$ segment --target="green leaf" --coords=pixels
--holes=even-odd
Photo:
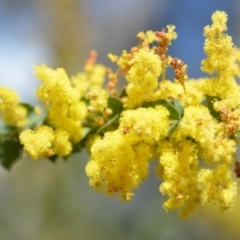
[[[57,155],[53,155],[49,157],[48,156],[48,160],[55,163],[58,157]]]
[[[120,115],[119,117],[119,114],[116,115],[110,119],[102,126],[96,131],[96,134],[100,134],[104,132],[105,132],[106,128],[107,130],[109,126],[110,127],[113,123],[116,123],[119,119]]]
[[[162,99],[152,102],[144,102],[142,106],[145,107],[153,107],[153,108],[158,105],[161,105],[167,108],[170,114],[169,118],[171,119],[169,120],[179,120],[181,116],[180,112],[178,112],[177,108],[170,102],[166,100]],[[180,110],[180,107],[179,108]]]
[[[81,152],[84,147],[83,144],[83,140],[81,140],[78,144],[74,144],[72,150],[71,154],[65,157],[65,159],[68,159],[70,156],[71,155],[75,153],[77,153]],[[88,138],[84,138],[85,142],[84,140],[84,145],[86,143],[86,139]]]
[[[210,114],[219,121],[221,120],[221,116],[219,112],[218,112],[214,109],[214,105],[213,107],[215,101],[221,101],[222,99],[218,97],[215,96],[215,97],[207,95],[202,99],[201,104],[207,107],[208,107]]]
[[[111,97],[109,97],[108,100],[108,108],[111,108],[112,109],[112,113],[111,116],[114,116],[118,114],[122,114],[121,113],[123,110],[123,104],[119,99]]]
[[[10,169],[14,162],[16,162],[20,156],[21,151],[22,147],[19,141],[17,140],[4,140],[0,139],[0,161],[3,166],[7,169]]]
[[[154,107],[158,105],[161,105],[167,108],[170,114],[169,117],[171,124],[170,128],[168,132],[168,137],[172,134],[179,124],[182,116],[183,116],[184,108],[179,101],[180,100],[175,99],[171,101],[172,102],[165,100],[161,99],[154,102],[144,102],[143,107]]]
[[[114,124],[116,125],[116,122],[118,126],[118,121],[121,113],[122,113],[123,109],[123,104],[119,99],[111,97],[109,97],[108,100],[108,108],[110,108],[112,109],[112,113],[109,117],[106,123],[102,126],[98,128],[95,132],[95,134],[100,134],[104,133],[107,129],[111,128]]]
[[[73,148],[72,153],[76,153],[81,152],[81,151],[85,146],[86,141],[89,136],[89,135],[94,134],[95,134],[95,133],[97,129],[95,127],[94,129],[88,128],[84,128],[84,132],[82,138],[78,143],[73,145]]]
[[[7,135],[12,133],[14,129],[14,128],[7,126],[0,118],[0,135]]]
[[[108,108],[111,108],[112,110],[112,114],[109,116],[107,121],[103,126],[99,127],[89,128],[85,128],[85,132],[80,142],[74,145],[73,148],[72,153],[77,153],[81,151],[85,146],[87,138],[92,134],[102,134],[108,130],[112,129],[110,128],[116,129],[118,125],[118,123],[119,117],[123,110],[123,104],[119,99],[111,97],[109,97],[108,100]],[[68,157],[69,156],[65,157],[68,158]]]
[[[172,99],[172,104],[176,109],[177,110],[180,117],[182,117],[183,116],[184,108],[178,99],[174,99],[173,101]]]
[[[27,103],[21,103],[20,105],[24,107],[25,107],[28,112],[28,120],[29,120],[28,124],[24,127],[29,128],[33,128],[42,125],[47,115],[47,109],[39,106],[41,111],[40,114],[37,114],[34,107]]]
[[[180,122],[180,120],[172,120],[171,123],[171,125],[167,135],[168,138],[174,131],[178,126]]]
[[[207,107],[208,106],[207,97],[205,95],[201,101],[201,105],[203,105]]]
[[[240,131],[238,131],[238,132],[234,134],[234,136],[236,139],[240,139]]]
[[[87,139],[91,134],[95,134],[97,130],[97,128],[92,129],[90,128],[84,128],[84,132],[82,138],[79,143],[73,144],[73,148],[71,154],[67,156],[63,157],[66,161],[72,154],[81,152],[82,150],[85,146]],[[52,159],[48,159],[51,160],[52,162]],[[55,160],[54,158],[53,160]]]
[[[83,103],[84,101],[87,106],[90,104],[90,100],[83,96],[82,98],[81,96],[81,100]]]
[[[122,92],[120,94],[119,98],[122,98],[127,96],[126,89],[127,88],[123,88]]]

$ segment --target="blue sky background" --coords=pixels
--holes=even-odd
[[[79,58],[78,68],[75,67],[71,74],[81,70],[88,53],[91,49],[96,49],[99,53],[99,60],[108,63],[106,56],[109,51],[120,55],[121,49],[128,49],[137,42],[136,35],[138,31],[151,29],[156,30],[160,30],[168,24],[173,24],[177,26],[178,38],[171,46],[170,51],[172,55],[180,58],[188,64],[188,72],[190,77],[198,77],[202,75],[199,68],[200,62],[204,57],[203,48],[202,50],[204,40],[202,34],[203,28],[206,24],[210,24],[210,18],[212,13],[216,10],[223,10],[227,12],[229,16],[229,33],[233,38],[236,45],[240,46],[239,21],[239,9],[240,2],[237,0],[203,0],[199,1],[185,0],[178,1],[174,0],[152,0],[148,1],[140,0],[134,0],[130,1],[126,0],[119,1],[99,0],[78,1],[79,13],[82,16],[78,22],[73,22],[74,27],[81,26],[78,38],[83,40],[79,44],[82,49]],[[49,16],[49,10],[46,1],[15,0],[1,0],[0,5],[0,71],[1,75],[0,84],[4,84],[19,91],[23,100],[34,99],[34,91],[37,81],[34,77],[32,69],[34,64],[46,63],[54,67],[65,67],[54,64],[54,52],[52,48],[54,43],[50,43],[49,41],[47,28],[51,29],[50,35],[58,26],[54,26],[54,22],[48,22]],[[63,34],[62,38],[68,38]]]

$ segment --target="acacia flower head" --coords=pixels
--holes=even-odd
[[[151,96],[154,92],[158,85],[158,78],[161,73],[161,61],[158,55],[151,51],[147,49],[143,48],[134,54],[132,59],[129,62],[131,67],[126,76],[128,83],[126,90],[128,97],[127,104],[128,108],[133,108],[131,107],[139,106],[142,102],[146,100],[151,99]]]
[[[24,126],[28,123],[27,112],[26,108],[25,108],[21,105],[20,104],[20,100],[19,96],[16,91],[7,88],[2,86],[0,86],[0,115],[5,123],[11,127],[24,128]]]

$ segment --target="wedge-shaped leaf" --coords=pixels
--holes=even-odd
[[[0,140],[0,161],[3,166],[7,169],[9,169],[12,167],[13,163],[17,161],[19,159],[22,147],[21,146],[20,142],[17,140]]]
[[[184,108],[181,104],[177,99],[171,100],[173,101],[168,101],[163,99],[152,102],[144,102],[143,107],[154,107],[158,105],[161,105],[167,108],[170,114],[169,117],[171,124],[170,128],[168,132],[168,137],[172,134],[179,124],[182,117],[183,116]]]
[[[16,129],[8,126],[7,126],[0,118],[0,135],[7,135],[12,133],[12,132]]]
[[[27,109],[28,113],[28,120],[29,120],[27,125],[26,128],[31,128],[39,126],[43,123],[47,115],[47,110],[44,108],[39,106],[40,108],[40,112],[38,113],[36,113],[35,108],[29,104],[27,103],[21,103],[21,105]]]
[[[119,118],[119,114],[116,115],[110,119],[102,126],[96,131],[96,134],[100,134],[104,132],[108,129],[108,131],[110,127],[114,125],[112,124],[118,123]]]
[[[119,98],[126,97],[127,96],[126,89],[125,87],[120,94]]]
[[[170,102],[166,100],[162,99],[159,100],[151,102],[144,102],[142,106],[145,107],[154,107],[158,105],[161,105],[167,108],[170,114],[169,118],[171,119],[169,120],[176,120],[180,119],[181,115],[180,112],[178,112],[177,108]]]
[[[168,138],[174,131],[178,126],[180,122],[180,120],[171,120],[171,125],[167,135]]]
[[[81,101],[85,103],[87,105],[89,105],[90,101],[91,100],[87,99],[84,95],[82,98],[81,96]]]
[[[171,101],[172,104],[176,109],[178,111],[179,117],[182,117],[184,112],[184,108],[180,102],[179,100],[175,99]]]
[[[53,155],[49,157],[48,160],[55,163],[58,157],[57,155]]]
[[[240,131],[238,131],[238,132],[234,134],[234,137],[239,140],[240,140]]]
[[[80,153],[85,146],[86,144],[87,138],[88,140],[89,135],[94,134],[95,134],[97,129],[85,128],[84,127],[84,132],[81,140],[77,143],[73,144],[73,146],[71,154],[67,156],[63,157],[66,161],[72,154],[76,153]],[[55,157],[48,160],[55,162],[56,161]]]
[[[102,126],[97,129],[95,133],[98,134],[102,134],[107,130],[112,130],[115,128],[117,128],[120,115],[122,113],[123,109],[123,104],[119,99],[111,97],[109,97],[108,102],[108,107],[112,109],[112,113],[108,118],[107,122]]]
[[[220,113],[215,110],[213,104],[214,106],[214,102],[217,101],[221,101],[221,98],[217,97],[214,97],[212,96],[207,95],[202,99],[201,104],[207,107],[208,107],[210,114],[219,121],[220,121],[221,117]]]
[[[111,97],[109,97],[108,100],[108,108],[111,108],[112,110],[112,114],[109,116],[111,117],[121,113],[123,110],[123,104],[119,99]]]

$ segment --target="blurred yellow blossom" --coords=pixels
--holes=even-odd
[[[72,77],[71,76],[71,81],[74,87],[78,89],[78,90],[82,97],[87,91],[90,87],[95,85],[100,86],[103,84],[105,77],[105,75],[106,71],[104,66],[100,64],[93,64],[95,65],[91,65],[85,66],[85,68],[83,72],[80,72],[76,75]]]
[[[20,105],[20,99],[18,95],[15,91],[2,86],[0,86],[0,115],[5,123],[10,126],[13,127],[23,128],[27,123],[28,121],[27,115],[27,111],[24,107]]]
[[[48,109],[48,115],[47,120],[50,125],[55,128],[65,130],[68,134],[71,141],[75,142],[79,141],[82,135],[82,130],[81,119],[85,118],[86,112],[86,107],[84,103],[80,101],[81,94],[77,89],[72,87],[71,83],[64,69],[53,70],[44,65],[35,67],[35,72],[37,76],[44,84],[38,88],[37,92],[37,96],[47,105]]]
[[[20,135],[20,139],[21,143],[24,145],[24,150],[35,160],[40,159],[38,158],[50,157],[55,154],[59,155],[60,156],[66,156],[70,153],[72,149],[72,144],[68,141],[69,137],[66,131],[60,130],[59,129],[55,131],[51,128],[45,125],[41,126],[35,130],[30,130],[30,129],[23,131]]]
[[[54,137],[53,144],[52,142],[54,154],[57,154],[59,156],[65,156],[69,155],[72,150],[72,145],[70,141],[69,140],[69,136],[67,132],[63,130],[59,129],[57,129],[54,133]]]
[[[52,128],[43,125],[39,127],[39,128],[35,130],[31,130],[29,129],[22,132],[19,137],[21,142],[24,146],[24,150],[35,160],[40,159],[38,158],[48,157],[52,155],[53,155],[52,148],[52,143],[54,139],[54,133]]]

